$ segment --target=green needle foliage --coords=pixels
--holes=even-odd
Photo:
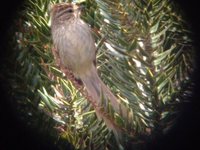
[[[94,107],[88,100],[88,98],[81,89],[77,89],[69,77],[62,73],[56,63],[52,54],[52,44],[50,32],[50,20],[49,9],[51,4],[62,2],[62,0],[30,0],[25,3],[25,8],[17,21],[18,27],[15,32],[14,43],[15,41],[15,52],[14,56],[17,62],[13,79],[15,79],[12,92],[15,98],[21,100],[24,104],[35,109],[30,109],[31,113],[38,110],[53,119],[53,126],[58,130],[59,137],[71,143],[76,150],[98,150],[125,149],[146,141],[142,137],[148,138],[155,134],[163,134],[172,126],[176,119],[180,110],[180,106],[187,101],[191,94],[192,83],[191,76],[194,68],[193,57],[194,48],[192,44],[191,35],[188,27],[176,5],[168,0],[101,0],[91,0],[73,1],[78,3],[82,2],[85,7],[82,17],[91,27],[95,38],[98,51],[97,56],[97,67],[101,78],[104,82],[127,108],[128,120],[115,113],[109,103],[104,103],[104,107],[101,112],[104,116],[109,118],[116,128],[120,129],[123,133],[114,133],[108,128],[103,120],[101,122],[96,116]],[[46,124],[52,123],[52,120],[48,120],[44,118]],[[28,109],[24,111],[28,114]]]

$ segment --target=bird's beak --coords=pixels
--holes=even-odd
[[[79,17],[81,13],[82,9],[83,11],[84,6],[82,5],[74,5],[74,10],[75,14],[74,12],[75,17]]]
[[[85,7],[84,5],[80,5],[78,8],[78,10],[82,11]]]
[[[81,12],[84,8],[84,6],[82,5],[74,5],[74,11],[77,12]]]

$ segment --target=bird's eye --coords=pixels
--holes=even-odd
[[[71,9],[70,7],[67,11],[68,13],[72,13],[73,11],[72,7]]]

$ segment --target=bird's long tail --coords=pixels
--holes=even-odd
[[[80,77],[85,86],[88,93],[89,98],[95,110],[98,119],[103,120],[109,129],[113,131],[114,134],[119,145],[117,146],[121,147],[122,142],[123,132],[121,128],[115,124],[115,120],[114,122],[113,119],[107,115],[104,115],[107,113],[105,112],[106,111],[102,112],[102,107],[104,111],[105,110],[107,109],[103,106],[106,106],[101,102],[106,102],[107,104],[108,100],[112,106],[112,107],[116,113],[117,113],[125,119],[128,120],[128,115],[127,108],[122,104],[120,102],[112,93],[109,88],[105,85],[99,77],[96,69],[94,65],[93,65],[91,69],[83,75],[81,76]]]
[[[112,106],[112,107],[116,113],[117,113],[125,119],[127,119],[128,115],[127,108],[122,104],[121,103],[112,93],[108,87],[104,84],[98,75],[97,70],[94,65],[93,65],[90,70],[80,77],[83,82],[85,86],[89,96],[91,97],[92,101],[96,106],[101,106],[102,108],[102,101],[105,102],[109,101]],[[103,97],[103,101],[102,99]]]

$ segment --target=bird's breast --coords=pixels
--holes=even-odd
[[[53,38],[54,44],[59,51],[60,58],[62,63],[68,67],[69,67],[77,72],[82,72],[83,69],[87,69],[87,67],[91,66],[91,65],[95,59],[95,53],[96,49],[95,47],[94,40],[91,34],[90,29],[87,24],[81,20],[79,21],[75,21],[69,25],[70,24],[62,24],[64,25],[58,27],[53,34]]]

